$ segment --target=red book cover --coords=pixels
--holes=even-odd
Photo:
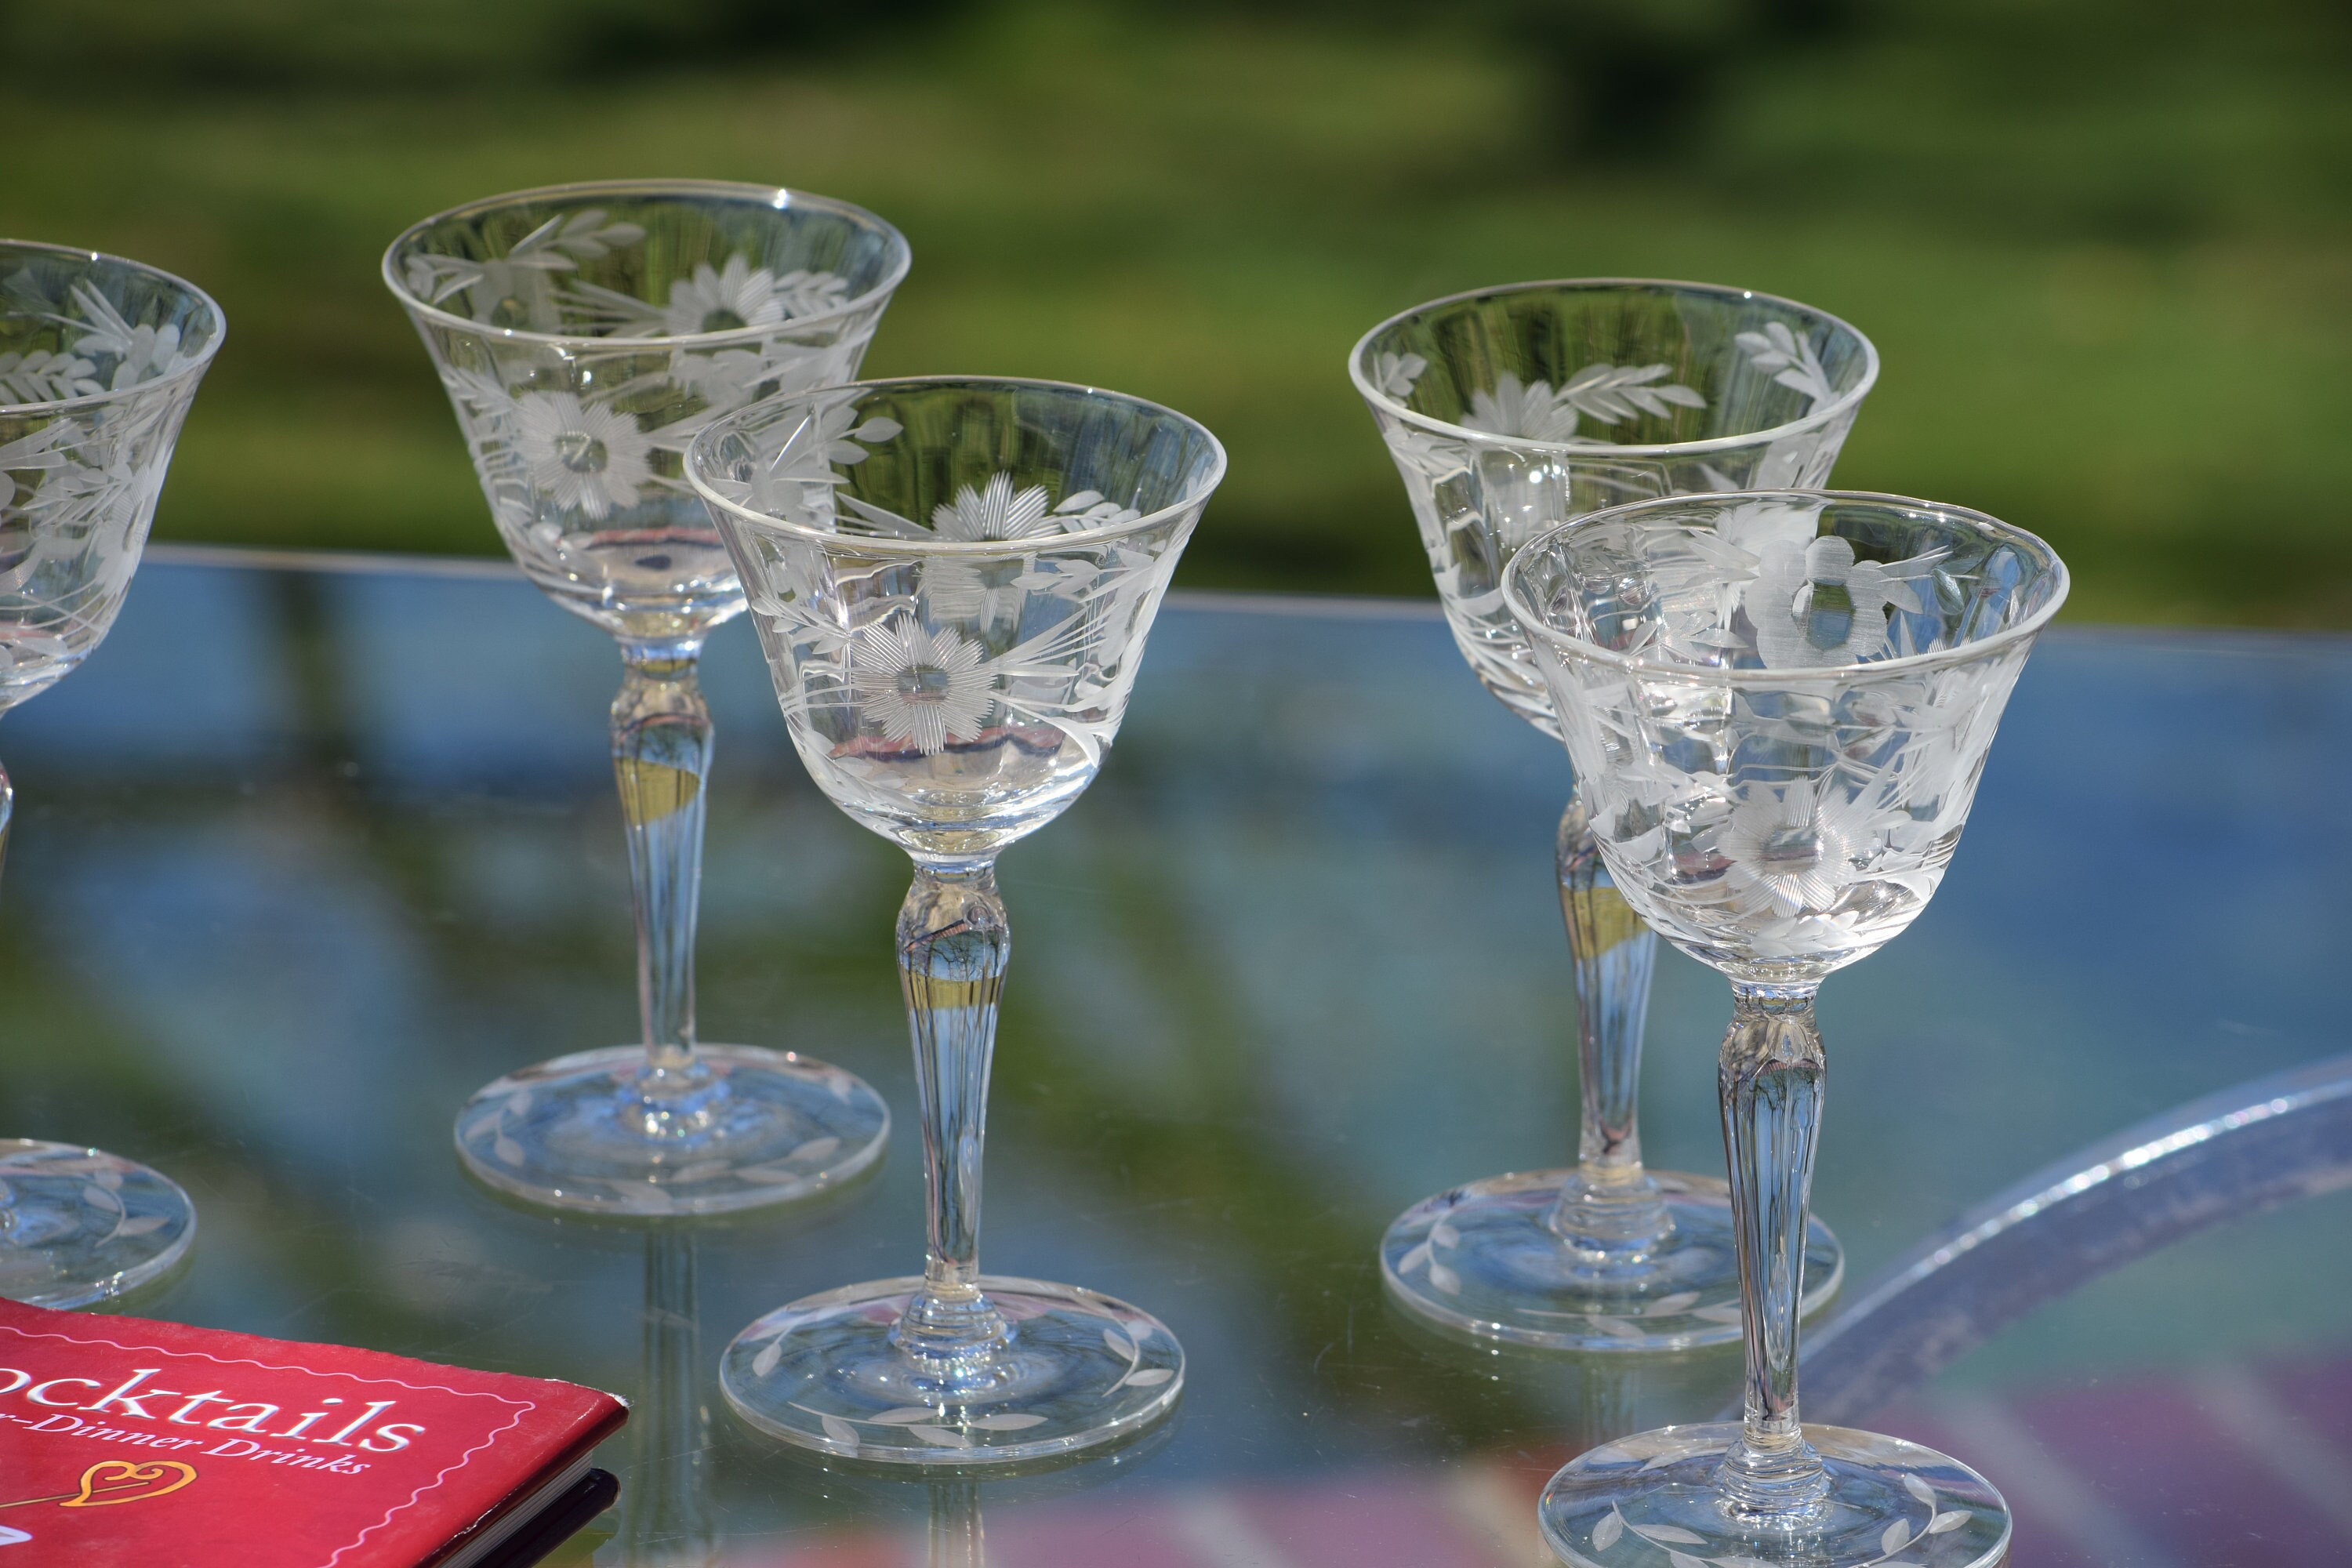
[[[459,1560],[554,1481],[584,1466],[590,1450],[625,1419],[625,1407],[612,1395],[563,1383],[456,1369],[365,1350],[291,1342],[156,1321],[48,1310],[0,1300],[0,1568],[412,1568]]]

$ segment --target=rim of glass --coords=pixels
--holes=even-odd
[[[1753,491],[1716,491],[1651,498],[1596,511],[1545,530],[1517,550],[1503,573],[1502,590],[1512,616],[1522,631],[1580,658],[1637,673],[1714,684],[1784,687],[1793,684],[1836,684],[1888,671],[1901,672],[1969,663],[2039,633],[2063,605],[2071,588],[2071,573],[2054,549],[2037,535],[1969,507],[1884,492],[1793,489]],[[1610,649],[1552,626],[1534,611],[1522,586],[1528,563],[1555,541],[1579,530],[1636,514],[1697,506],[1719,510],[1762,500],[1830,504],[1846,502],[1917,510],[1990,530],[2038,549],[2051,564],[2056,589],[2048,602],[2018,624],[1956,647],[1892,658],[1818,668],[1787,669],[1736,669],[1637,656]]]
[[[688,482],[705,503],[751,525],[812,542],[852,546],[864,554],[1017,556],[1065,546],[1101,542],[1148,531],[1181,512],[1203,506],[1227,472],[1228,457],[1221,442],[1204,425],[1182,413],[1149,399],[1090,385],[1044,379],[942,374],[857,381],[765,400],[732,412],[703,427],[688,448],[684,467]],[[749,420],[838,396],[898,389],[956,386],[993,391],[1071,393],[1112,401],[1175,420],[1197,432],[1207,443],[1215,461],[1197,494],[1128,521],[1059,534],[992,541],[918,540],[824,530],[754,510],[714,491],[702,475],[699,454]]]
[[[78,258],[88,264],[110,262],[143,274],[192,295],[211,311],[214,330],[208,342],[188,364],[170,374],[128,387],[68,398],[21,404],[0,403],[0,416],[16,417],[76,410],[131,399],[203,374],[226,334],[226,314],[210,293],[173,273],[115,254],[47,242],[0,237],[0,250],[35,251]]]
[[[1549,452],[1639,456],[1684,455],[1727,450],[1810,431],[1856,407],[1874,384],[1881,366],[1874,342],[1849,322],[1818,308],[1784,297],[1733,286],[1665,279],[1595,278],[1555,279],[1483,287],[1430,300],[1396,313],[1376,324],[1360,339],[1349,355],[1349,376],[1364,399],[1404,422],[1453,439]],[[1365,359],[1374,339],[1397,324],[1436,309],[1464,301],[1520,294],[1575,291],[1595,293],[1633,289],[1663,289],[1718,299],[1769,302],[1804,314],[1851,334],[1864,351],[1864,374],[1853,388],[1799,419],[1751,432],[1675,443],[1622,444],[1505,437],[1444,421],[1412,409],[1374,386],[1364,373]]]
[[[651,345],[702,347],[762,341],[781,331],[825,324],[854,314],[891,293],[902,282],[911,266],[911,249],[903,233],[883,217],[855,204],[792,188],[736,182],[683,179],[579,181],[527,188],[472,200],[417,220],[389,242],[379,268],[384,283],[405,310],[445,326],[511,342],[559,346],[622,349]],[[658,197],[698,195],[724,198],[749,205],[819,210],[868,224],[896,242],[896,262],[878,284],[832,310],[775,323],[706,332],[628,338],[545,332],[490,326],[415,298],[397,274],[394,258],[413,237],[436,225],[533,201],[598,195]]]

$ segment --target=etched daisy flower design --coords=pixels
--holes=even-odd
[[[1785,538],[1765,543],[1755,578],[1742,590],[1742,604],[1755,629],[1758,656],[1770,668],[1828,668],[1866,661],[1890,651],[1887,606],[1918,613],[1923,605],[1913,582],[1930,574],[1938,556],[1927,556],[1890,563],[1856,561],[1851,542],[1832,534],[1801,545]]]
[[[715,269],[707,262],[698,265],[691,276],[676,281],[662,321],[669,335],[681,336],[775,324],[787,318],[787,301],[780,296],[778,278],[767,268],[754,268],[740,252]]]
[[[975,736],[993,703],[998,679],[978,645],[951,629],[928,630],[910,617],[901,616],[860,631],[852,646],[850,684],[862,707],[863,720],[879,726],[885,737],[895,744],[911,744],[926,757],[941,752],[951,740]]]
[[[935,506],[931,520],[935,532],[941,538],[970,542],[1018,540],[1057,531],[1061,524],[1048,516],[1050,499],[1044,487],[1031,486],[1015,492],[1010,474],[999,472],[977,491],[969,486],[961,487],[951,503]]]
[[[1686,654],[1746,647],[1748,637],[1734,625],[1746,595],[1769,563],[1790,555],[1800,560],[1817,531],[1820,505],[1769,500],[1736,507],[1717,518],[1712,536],[1695,534],[1688,539],[1678,561],[1661,561],[1656,568],[1663,639],[1667,647]]]
[[[609,409],[586,405],[572,393],[525,393],[514,403],[515,450],[533,488],[562,509],[577,510],[594,521],[639,503],[639,488],[653,479],[649,458],[653,446],[632,417]]]
[[[774,325],[790,319],[822,314],[843,307],[850,297],[848,280],[830,272],[794,269],[779,275],[765,268],[756,268],[740,252],[717,269],[703,262],[688,277],[674,282],[668,305],[657,312],[660,325],[669,335],[680,336]]]
[[[1378,390],[1389,396],[1402,400],[1410,395],[1416,381],[1427,369],[1428,361],[1418,353],[1384,352],[1378,355],[1374,364],[1372,379]]]
[[[1757,789],[1739,801],[1718,836],[1717,848],[1727,861],[1726,881],[1748,901],[1759,906],[1768,903],[1782,916],[1826,911],[1857,877],[1856,859],[1870,847],[1868,814],[1832,789],[1825,799],[1813,781],[1800,779],[1777,791]]]

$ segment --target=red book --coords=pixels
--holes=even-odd
[[[455,1369],[364,1350],[291,1342],[138,1319],[60,1312],[0,1300],[0,1568],[483,1568],[519,1535],[546,1537],[542,1514],[580,1514],[593,1447],[625,1420],[625,1406],[612,1395],[563,1383]]]

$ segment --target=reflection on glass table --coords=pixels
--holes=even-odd
[[[281,572],[177,561],[153,557],[68,701],[29,704],[7,719],[22,818],[0,904],[0,994],[9,998],[0,1122],[141,1152],[168,1165],[206,1215],[188,1271],[135,1311],[586,1381],[632,1396],[646,1418],[603,1456],[625,1479],[625,1505],[559,1562],[654,1562],[667,1532],[688,1562],[798,1568],[927,1562],[935,1498],[924,1483],[814,1466],[742,1426],[716,1398],[716,1355],[733,1331],[782,1300],[907,1269],[924,1210],[911,1127],[867,1183],[801,1211],[695,1226],[693,1339],[647,1357],[648,1232],[508,1208],[466,1179],[446,1142],[448,1108],[488,1076],[635,1016],[627,869],[599,746],[610,647],[500,566]],[[1739,1394],[1736,1353],[1591,1362],[1475,1352],[1418,1334],[1383,1302],[1372,1246],[1394,1212],[1433,1189],[1548,1158],[1576,1106],[1548,1041],[1567,1007],[1549,871],[1525,853],[1558,816],[1559,749],[1479,691],[1433,608],[1191,597],[1174,594],[1158,622],[1112,766],[1056,826],[1003,859],[1006,902],[1034,911],[992,1087],[991,1259],[1151,1304],[1188,1349],[1185,1404],[1146,1447],[976,1493],[992,1566],[1520,1568],[1541,1563],[1534,1500],[1558,1466],[1605,1436],[1716,1416]],[[2328,795],[2352,763],[2352,643],[2329,638],[2059,630],[2045,636],[2015,692],[1960,855],[1927,912],[1822,1001],[1839,1079],[1813,1192],[1842,1221],[1852,1300],[1971,1207],[2189,1101],[2342,1053],[2331,975],[2352,848],[2276,807]],[[2352,1196],[2337,1190],[2198,1230],[2004,1316],[1985,1342],[1843,1397],[1828,1332],[1803,1373],[1809,1411],[1969,1456],[2009,1495],[2021,1568],[2342,1560],[2352,1543],[2335,1477],[2352,1465]],[[700,1003],[715,1037],[809,1048],[913,1105],[904,1018],[873,934],[896,918],[906,862],[824,802],[789,748],[751,637],[714,636],[703,684],[734,744],[710,791]],[[1642,1112],[1651,1157],[1685,1171],[1720,1168],[1713,1066],[1729,1007],[1711,973],[1668,952],[1657,970]],[[2228,715],[2231,744],[2176,767],[2181,714]]]

